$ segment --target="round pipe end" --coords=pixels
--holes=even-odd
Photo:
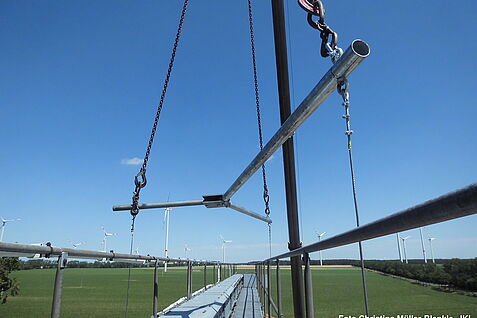
[[[351,47],[354,53],[359,56],[363,58],[367,57],[370,53],[370,48],[368,44],[364,41],[359,39],[352,41]]]

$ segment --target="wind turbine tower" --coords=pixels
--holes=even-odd
[[[403,249],[404,255],[405,263],[408,263],[407,255],[406,250],[406,246],[405,241],[411,237],[409,236],[405,236],[407,237],[401,238],[402,242]]]
[[[424,241],[423,236],[422,226],[420,229],[419,227],[420,232],[420,236],[422,249],[423,255],[424,263],[427,263],[427,259],[426,254]]]
[[[1,224],[0,241],[1,243],[3,240],[5,228],[6,224],[12,222],[19,221],[22,219],[9,219],[11,220],[1,218],[2,226]]]
[[[106,249],[107,237],[111,236],[115,236],[119,235],[116,233],[110,233],[106,232],[105,228],[102,225],[102,228],[104,235],[102,242],[103,247],[103,251],[106,252]]]
[[[432,262],[435,263],[434,254],[433,252],[432,241],[436,239],[437,238],[433,238],[429,237],[428,240],[429,240],[430,250],[431,254]]]
[[[169,208],[165,208],[164,213],[164,219],[163,224],[165,227],[165,240],[164,257],[167,258],[168,258],[168,254],[169,230],[169,215],[172,210],[172,209],[168,207]],[[167,262],[164,262],[164,272],[167,272]]]
[[[229,240],[225,240],[221,234],[220,236],[222,243],[222,262],[225,263],[225,248],[227,243],[231,243],[233,241]]]
[[[325,235],[327,233],[325,232],[321,233],[321,234],[318,232],[316,232],[316,233],[318,237],[319,242],[321,242],[321,237]],[[320,257],[320,266],[323,266],[323,263],[322,252],[320,249],[319,253]]]

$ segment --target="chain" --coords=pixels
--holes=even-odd
[[[263,139],[261,117],[261,112],[258,80],[256,59],[255,46],[253,23],[252,5],[251,0],[248,0],[249,25],[250,29],[251,50],[253,66],[254,86],[255,90],[255,97],[257,117],[260,150],[263,150]],[[263,187],[264,188],[263,197],[265,205],[265,213],[268,217],[270,214],[269,201],[270,199],[268,189],[265,164],[261,167],[262,169]]]
[[[251,50],[253,67],[254,86],[255,94],[255,98],[257,117],[260,150],[263,150],[263,138],[261,118],[261,112],[258,79],[257,68],[255,47],[255,43],[253,21],[252,3],[251,0],[248,0],[249,25],[250,33]],[[268,218],[270,215],[270,208],[269,203],[270,199],[267,182],[265,164],[263,164],[261,168],[262,172],[263,186],[263,198],[265,206],[265,213]],[[272,224],[268,223],[268,230],[269,252],[271,258],[271,225]]]
[[[339,82],[337,87],[338,93],[342,96],[343,102],[342,104],[345,108],[345,113],[342,117],[346,120],[346,129],[345,133],[347,137],[347,144],[349,159],[351,175],[353,197],[355,213],[356,223],[357,227],[361,226],[360,225],[358,209],[357,196],[355,176],[353,163],[352,150],[352,144],[351,137],[353,133],[351,129],[350,118],[350,113],[349,108],[350,104],[349,97],[349,82],[345,79]],[[365,274],[364,260],[363,253],[362,244],[360,240],[359,245],[359,250],[361,266],[362,281],[364,297],[364,303],[365,307],[366,315],[369,315],[367,292]]]
[[[323,3],[321,0],[299,0],[299,4],[303,7],[302,8],[308,12],[307,17],[307,22],[312,28],[316,29],[320,32],[321,44],[321,48],[320,52],[322,57],[332,56],[336,53],[332,53],[337,49],[338,37],[337,32],[333,31],[330,26],[327,25],[325,21],[325,11]],[[318,17],[318,21],[313,19],[314,15]]]
[[[171,75],[176,53],[180,38],[184,21],[185,16],[189,0],[185,0],[183,6],[181,15],[169,63],[168,68],[163,87],[161,95],[160,100],[155,117],[149,141],[141,169],[135,177],[135,189],[133,193],[132,202],[131,215],[135,216],[139,213],[139,209],[138,205],[139,201],[140,190],[145,187],[147,183],[146,176],[146,171],[150,153],[156,132],[158,123],[162,109]]]

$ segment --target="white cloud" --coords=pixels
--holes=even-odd
[[[121,164],[126,165],[139,165],[143,163],[143,159],[137,158],[139,157],[135,157],[133,158],[129,158],[123,159],[121,160]]]

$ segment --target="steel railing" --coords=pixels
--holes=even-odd
[[[289,258],[299,256],[303,257],[304,269],[303,279],[304,283],[304,297],[306,318],[314,317],[312,280],[309,253],[315,252],[351,244],[376,238],[403,231],[422,227],[427,225],[439,223],[454,219],[477,214],[477,183],[463,188],[423,203],[357,228],[318,242],[255,263],[255,272],[257,276],[259,293],[264,311],[270,318],[273,310],[279,317],[283,317],[280,276],[280,259]],[[277,305],[273,301],[271,293],[270,265],[276,263],[277,287]]]
[[[211,285],[207,285],[207,266],[212,266],[213,278],[213,283],[218,282],[231,275],[237,271],[237,264],[223,263],[216,261],[210,261],[187,259],[157,257],[149,255],[125,254],[112,252],[107,252],[56,247],[50,245],[46,246],[30,245],[0,242],[0,252],[6,253],[6,256],[15,257],[34,256],[47,258],[54,257],[58,258],[55,277],[51,315],[52,318],[59,318],[61,310],[61,301],[62,297],[64,272],[67,267],[69,258],[84,259],[95,259],[106,260],[130,263],[147,262],[151,262],[154,264],[153,285],[153,302],[152,309],[154,317],[158,312],[158,265],[163,262],[168,263],[184,264],[187,266],[186,281],[186,295],[185,299],[189,299],[193,296],[192,283],[192,272],[193,266],[203,266],[204,275],[202,289],[205,290]]]

